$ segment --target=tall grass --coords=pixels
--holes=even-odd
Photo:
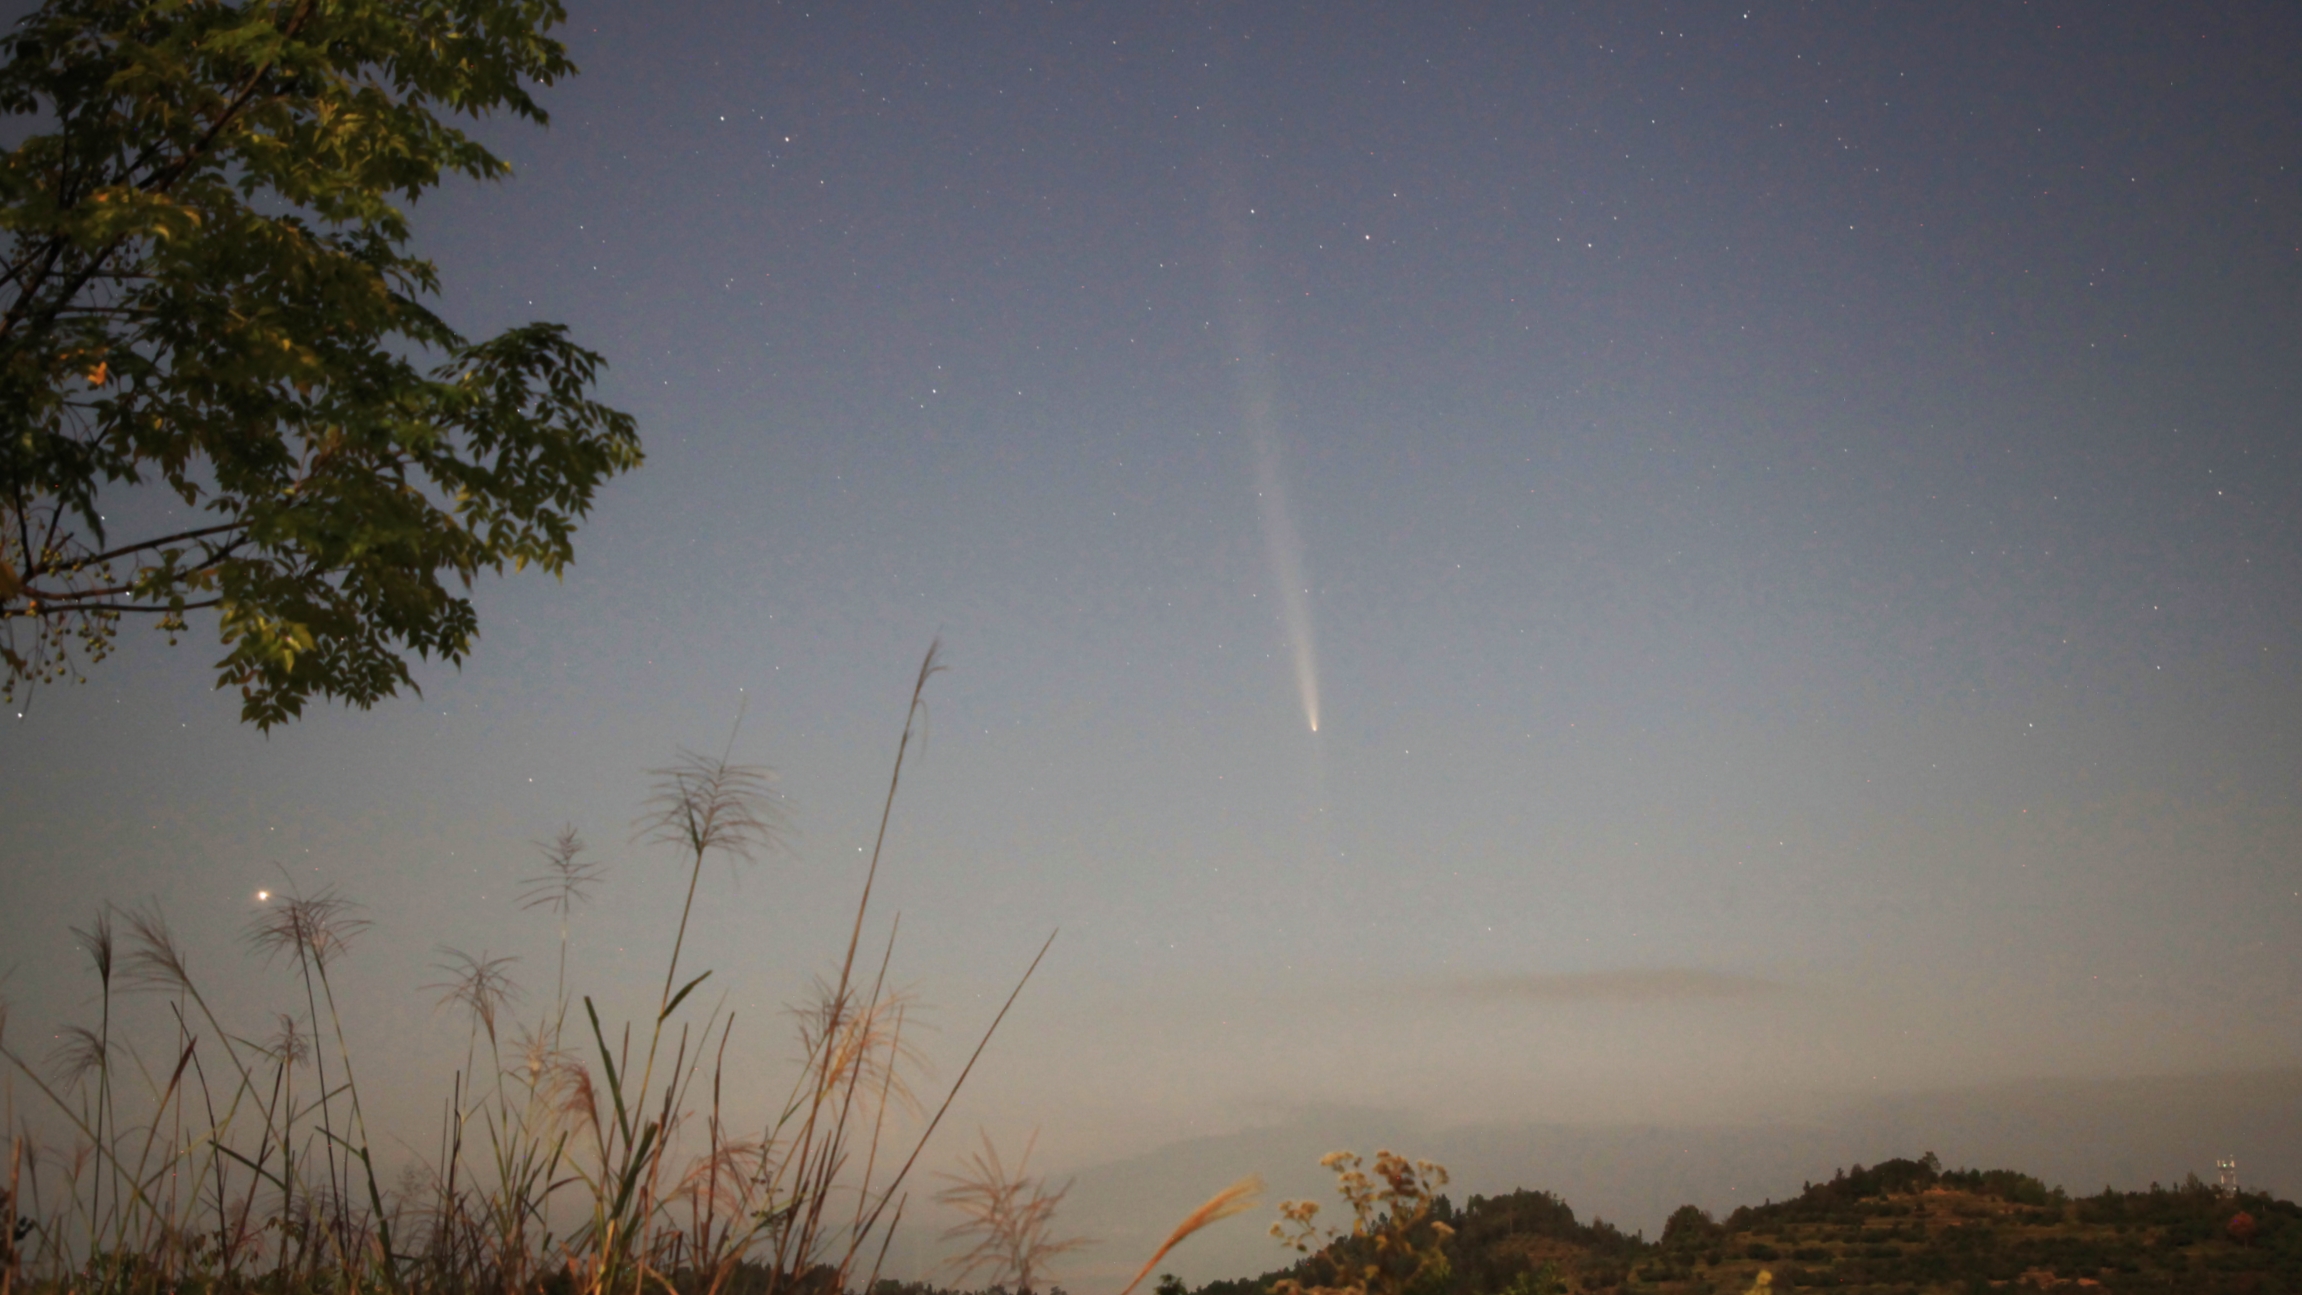
[[[905,1187],[927,1143],[1048,947],[1041,946],[958,1074],[906,1147],[895,1142],[890,1113],[911,1104],[916,1049],[906,1034],[909,1000],[887,981],[895,941],[865,950],[866,920],[892,814],[939,654],[931,645],[914,680],[880,821],[838,967],[799,1013],[800,1061],[762,1126],[739,1130],[728,1123],[730,1013],[689,1007],[711,973],[684,966],[699,877],[709,859],[750,860],[779,848],[785,828],[765,770],[731,762],[734,738],[716,755],[685,751],[653,775],[638,838],[675,849],[686,871],[685,899],[669,941],[659,999],[645,1019],[609,1025],[589,996],[572,998],[566,975],[569,922],[602,874],[571,829],[550,842],[519,900],[559,918],[560,953],[552,1000],[521,1017],[507,959],[444,950],[435,992],[470,1023],[434,1150],[386,1187],[336,989],[344,961],[369,922],[336,891],[282,895],[247,933],[253,950],[293,977],[302,1007],[253,1032],[204,996],[183,948],[158,911],[105,909],[79,936],[97,983],[95,1022],[66,1029],[53,1056],[26,1056],[0,1025],[0,1053],[59,1135],[44,1140],[11,1095],[0,1185],[0,1292],[355,1291],[584,1295],[829,1293],[871,1286],[905,1205]],[[157,993],[167,1006],[165,1037],[136,1044],[115,1037],[115,995]]]
[[[947,1261],[960,1281],[985,1273],[994,1284],[1022,1295],[1034,1295],[1036,1284],[1053,1258],[1092,1243],[1085,1237],[1056,1238],[1053,1234],[1054,1217],[1070,1185],[1050,1190],[1045,1182],[1028,1174],[1028,1165],[1037,1136],[1034,1132],[1012,1173],[1007,1169],[987,1133],[981,1136],[981,1148],[970,1154],[961,1173],[940,1175],[952,1184],[936,1197],[959,1212],[962,1220],[944,1233],[946,1240],[964,1238],[974,1243],[969,1250]]]

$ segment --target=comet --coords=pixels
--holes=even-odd
[[[1233,185],[1225,184],[1218,195],[1217,213],[1222,232],[1222,288],[1242,423],[1253,460],[1254,483],[1272,581],[1278,593],[1280,617],[1288,642],[1301,708],[1310,732],[1316,735],[1321,725],[1316,642],[1302,544],[1291,509],[1277,407],[1279,386],[1276,360],[1270,349],[1252,272],[1251,224],[1258,211],[1239,198]]]
[[[1310,733],[1317,733],[1321,722],[1316,644],[1300,537],[1295,527],[1286,486],[1278,432],[1270,410],[1270,399],[1266,394],[1247,401],[1248,432],[1254,455],[1258,501],[1273,581],[1279,592],[1281,621],[1289,642],[1300,704]]]

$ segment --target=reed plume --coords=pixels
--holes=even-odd
[[[1255,1208],[1265,1184],[1260,1176],[1251,1174],[1221,1190],[1185,1217],[1154,1252],[1120,1294],[1130,1295],[1153,1270],[1161,1259],[1177,1245],[1198,1231],[1214,1223]]]
[[[968,1157],[963,1174],[938,1174],[954,1185],[937,1194],[937,1200],[959,1210],[964,1220],[945,1232],[946,1239],[974,1237],[975,1247],[947,1262],[962,1279],[987,1270],[994,1285],[1004,1286],[1011,1280],[1018,1295],[1031,1295],[1035,1278],[1051,1258],[1092,1243],[1085,1237],[1057,1239],[1051,1235],[1055,1210],[1069,1190],[1069,1183],[1050,1192],[1043,1180],[1031,1178],[1026,1171],[1037,1136],[1035,1132],[1027,1141],[1014,1173],[1009,1175],[987,1133],[979,1133],[983,1146]]]

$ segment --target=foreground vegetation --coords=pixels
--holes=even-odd
[[[0,1056],[12,1071],[0,1183],[0,1292],[544,1292],[597,1295],[653,1289],[698,1294],[838,1291],[871,1284],[922,1151],[975,1062],[972,1056],[931,1112],[913,1099],[916,1049],[905,1033],[909,1000],[887,981],[894,940],[872,951],[863,944],[881,849],[871,851],[844,950],[797,1016],[800,1062],[777,1094],[730,1092],[724,1063],[733,1017],[695,992],[710,978],[682,961],[706,860],[750,861],[779,847],[784,825],[765,770],[730,762],[734,734],[718,757],[687,752],[655,773],[636,837],[674,852],[687,896],[667,944],[659,997],[643,1020],[614,1023],[567,987],[567,922],[602,875],[571,830],[550,841],[523,891],[524,905],[559,917],[561,949],[553,999],[522,1020],[508,960],[448,953],[436,994],[468,1018],[467,1045],[431,1158],[390,1173],[377,1157],[392,1141],[371,1128],[337,993],[347,957],[368,922],[338,893],[273,895],[247,933],[253,950],[290,974],[299,1008],[258,1029],[209,999],[163,914],[105,909],[78,934],[96,984],[94,1019],[63,1029],[50,1056],[26,1055],[0,1015]],[[928,681],[939,669],[931,648],[913,686],[879,830],[883,843]],[[763,1125],[733,1128],[726,1099],[771,1105]]]
[[[551,999],[523,1015],[510,960],[446,951],[433,993],[469,1023],[432,1158],[385,1169],[377,1152],[400,1141],[371,1128],[338,994],[346,959],[369,922],[337,892],[271,894],[246,934],[251,950],[288,974],[298,1007],[255,1029],[205,994],[186,950],[159,911],[102,909],[77,935],[96,985],[93,1019],[63,1028],[46,1056],[25,1053],[0,1001],[0,1295],[357,1295],[828,1295],[881,1288],[879,1271],[924,1152],[980,1056],[1054,940],[1039,948],[935,1105],[915,1093],[927,1075],[907,1025],[913,1002],[888,979],[896,940],[865,947],[874,882],[939,651],[931,645],[918,670],[844,948],[795,1014],[799,1061],[776,1092],[743,1091],[726,1062],[734,1017],[699,991],[712,976],[684,961],[706,861],[751,862],[780,848],[786,826],[766,769],[731,762],[737,725],[718,756],[685,751],[653,777],[634,839],[670,850],[685,894],[656,1001],[641,1020],[613,1023],[568,984],[570,920],[604,875],[572,828],[548,841],[519,891],[520,906],[558,919],[559,949]],[[935,1196],[962,1219],[946,1236],[973,1242],[955,1269],[1029,1293],[1051,1258],[1079,1244],[1052,1234],[1060,1190],[1004,1164],[988,1139]],[[1196,1230],[1250,1208],[1261,1183],[1249,1178],[1218,1192],[1176,1227],[1138,1276]],[[730,1109],[766,1104],[765,1121],[738,1128]]]

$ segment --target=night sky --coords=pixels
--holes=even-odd
[[[439,947],[520,955],[530,1012],[549,991],[555,927],[511,902],[537,840],[573,823],[612,871],[576,930],[571,976],[613,1015],[649,1010],[680,901],[678,861],[630,839],[650,766],[734,738],[737,757],[774,766],[798,834],[787,855],[708,873],[691,959],[714,968],[763,1100],[782,1091],[790,1003],[838,953],[918,658],[940,634],[951,669],[930,684],[931,736],[898,804],[873,930],[901,911],[896,973],[929,1007],[944,1081],[1050,929],[1062,932],[928,1157],[948,1168],[981,1127],[1065,1173],[1190,1139],[1296,1125],[1340,1145],[1386,1111],[1427,1125],[1805,1127],[1820,1109],[2006,1084],[2248,1074],[2302,1066],[2302,9],[2289,4],[1744,5],[574,5],[564,34],[583,73],[543,93],[551,127],[481,126],[516,178],[439,190],[413,210],[464,333],[555,319],[609,359],[603,398],[638,415],[649,461],[602,493],[568,576],[483,579],[476,655],[369,713],[324,707],[266,738],[211,684],[214,638],[135,635],[82,686],[44,687],[0,738],[0,985],[25,1046],[93,1001],[71,931],[107,901],[162,907],[252,1034],[291,996],[241,941],[259,887],[340,888],[375,922],[344,965],[370,1100],[428,1147],[464,1027],[430,1005]],[[2267,1153],[2159,1139],[2121,1187]],[[1100,1246],[1064,1272],[1132,1271],[1133,1243]],[[1786,1187],[1856,1157],[1818,1142]],[[1533,1162],[1474,1188],[1557,1185]]]

